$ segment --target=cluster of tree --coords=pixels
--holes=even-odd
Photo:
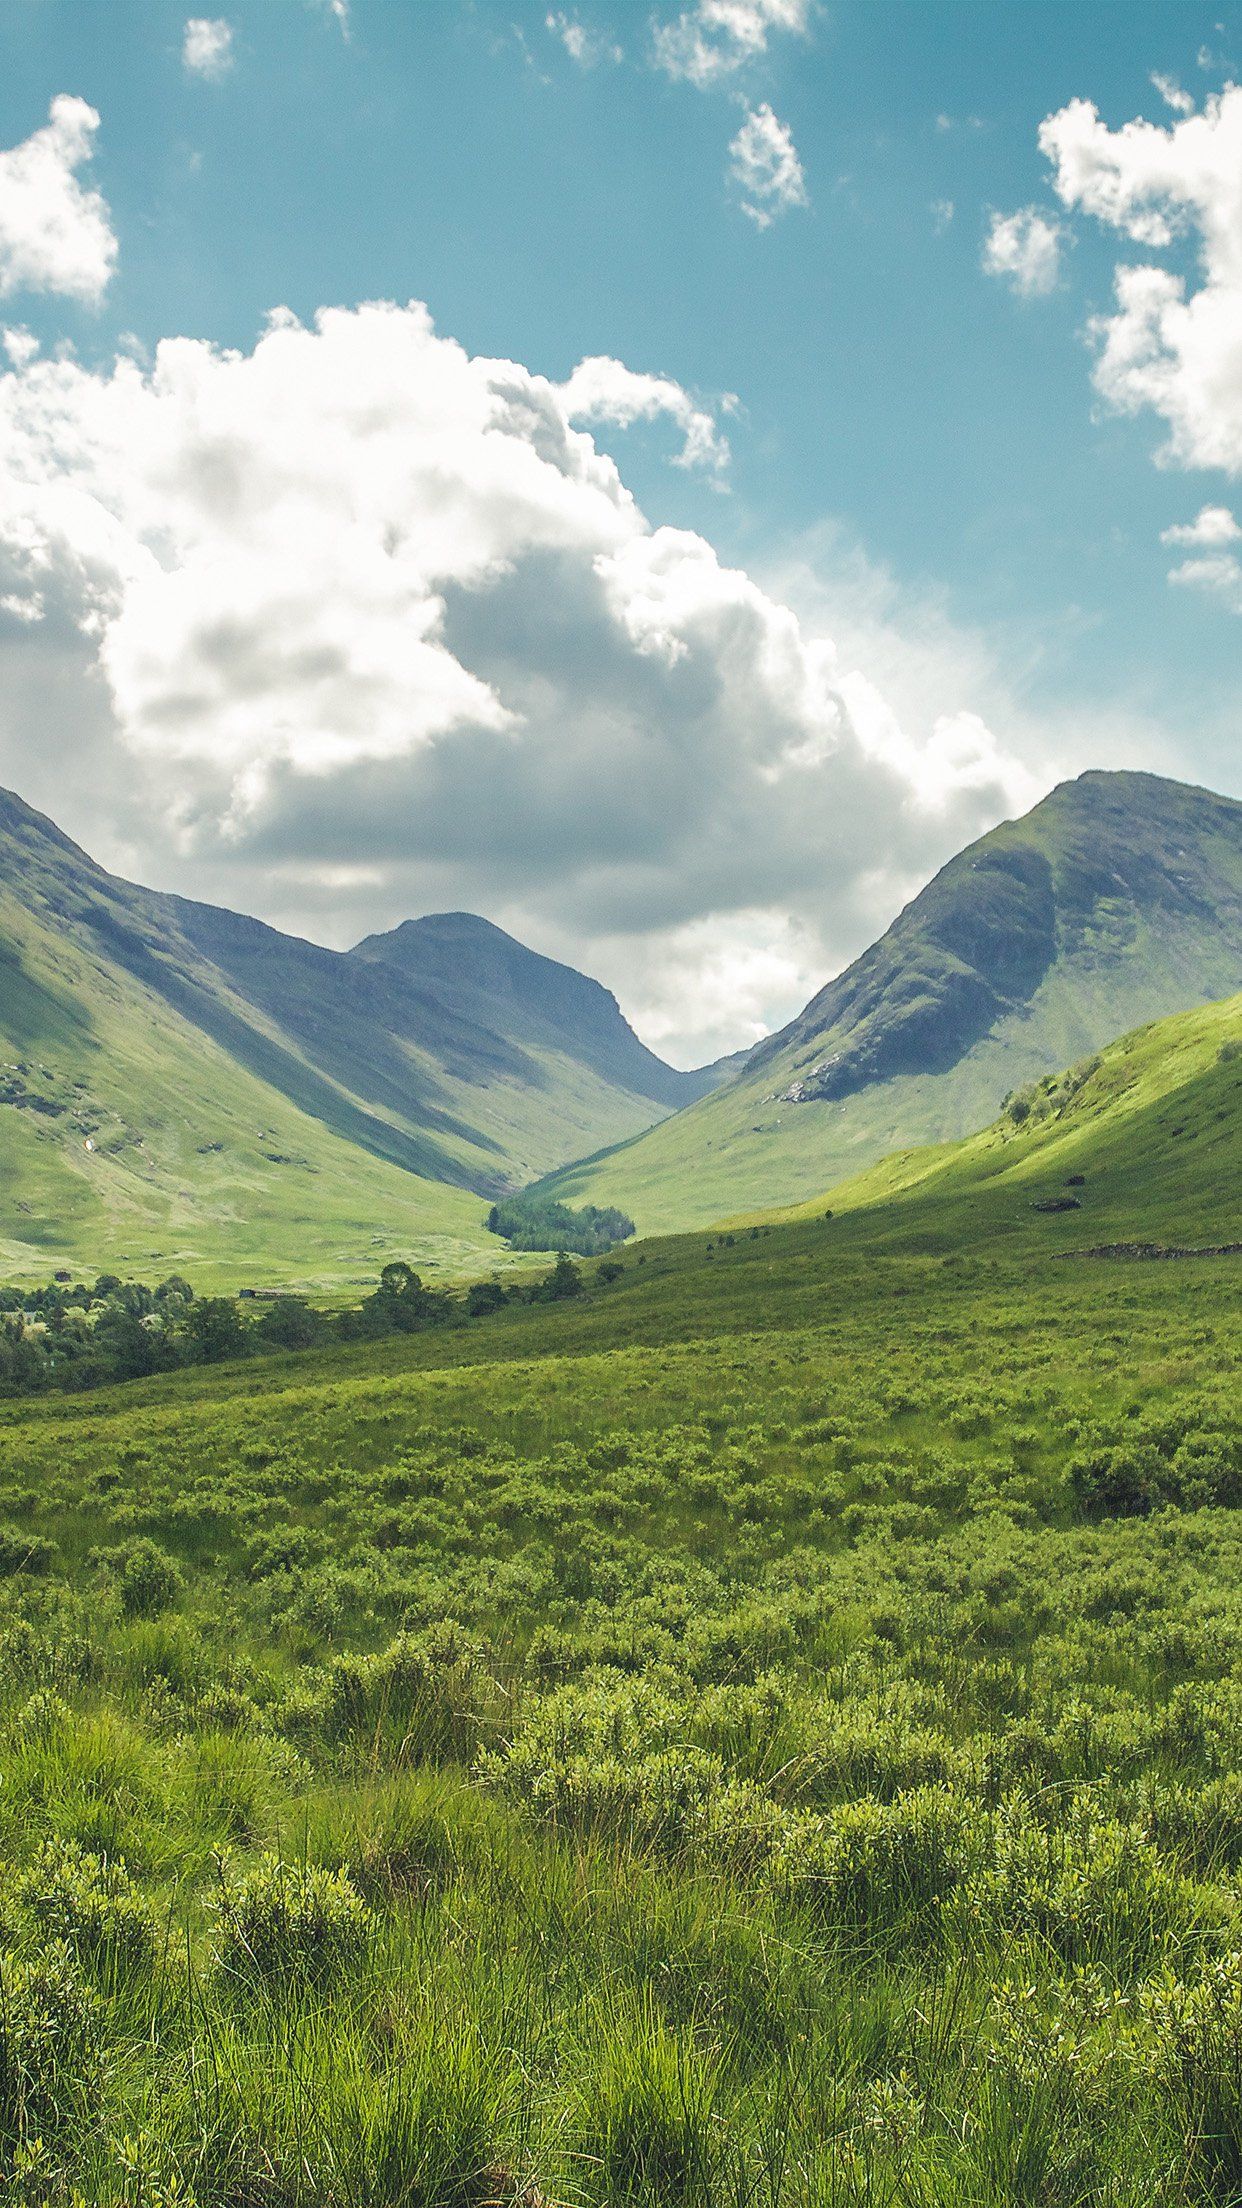
[[[1101,1061],[1098,1055],[1083,1059],[1065,1071],[1047,1076],[1007,1095],[1002,1102],[1001,1111],[1016,1127],[1062,1114],[1099,1068]]]
[[[599,1256],[636,1233],[634,1222],[618,1209],[589,1205],[576,1210],[547,1198],[529,1194],[512,1197],[492,1207],[487,1220],[488,1230],[505,1239],[513,1249],[526,1252],[562,1251],[588,1257]]]
[[[247,1318],[238,1298],[200,1295],[179,1275],[152,1287],[102,1274],[93,1285],[55,1282],[27,1290],[0,1287],[0,1397],[85,1388],[266,1352],[306,1350],[331,1343],[375,1339],[483,1318],[510,1303],[559,1302],[581,1294],[583,1276],[564,1250],[551,1273],[541,1280],[507,1287],[497,1279],[473,1282],[462,1297],[428,1287],[406,1262],[385,1265],[377,1289],[356,1307],[326,1312],[295,1293],[271,1297],[256,1320]],[[621,1268],[608,1267],[609,1279]]]

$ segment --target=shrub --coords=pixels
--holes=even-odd
[[[325,1728],[332,1739],[356,1737],[413,1761],[469,1761],[475,1751],[489,1691],[476,1648],[456,1627],[423,1636],[402,1634],[375,1656],[338,1656],[328,1671],[324,1693]]]
[[[10,1524],[0,1524],[0,1578],[20,1574],[43,1575],[53,1570],[59,1560],[60,1553],[56,1542]]]
[[[90,2100],[94,2072],[94,2006],[69,1955],[62,1949],[32,1958],[0,1956],[0,2136],[8,2146],[66,2127]]]
[[[151,1617],[172,1606],[184,1591],[184,1580],[178,1564],[154,1541],[144,1535],[112,1548],[91,1551],[90,1561],[114,1577],[123,1610],[129,1617]]]
[[[1189,1988],[1171,1979],[1149,1996],[1147,2012],[1156,2030],[1155,2072],[1169,2097],[1179,2133],[1178,2145],[1187,2169],[1207,2200],[1232,2202],[1242,2196],[1242,1955],[1235,1951],[1209,1963],[1199,1983]]]
[[[157,1934],[155,1913],[122,1864],[84,1852],[74,1841],[47,1841],[18,1886],[21,1900],[42,1929],[97,1974],[122,1979],[149,1966],[155,1954]]]
[[[1072,1491],[1085,1510],[1094,1515],[1145,1515],[1155,1508],[1161,1499],[1164,1464],[1157,1451],[1147,1447],[1127,1443],[1115,1446],[1102,1446],[1075,1456],[1069,1463],[1067,1474]]]
[[[363,1957],[370,1933],[370,1912],[345,1874],[305,1863],[288,1863],[269,1853],[232,1887],[225,1883],[219,1910],[221,1923],[216,1952],[220,1966],[241,1980],[260,1981],[273,1988],[300,1983],[318,1985],[337,1977]]]
[[[777,1888],[824,1923],[846,1930],[888,1935],[908,1931],[911,1919],[925,1919],[960,1881],[967,1867],[968,1802],[939,1787],[914,1789],[890,1805],[866,1799],[841,1806],[824,1819],[800,1819],[776,1846],[771,1869]]]

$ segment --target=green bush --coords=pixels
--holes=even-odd
[[[55,1949],[45,1954],[27,1957],[0,1954],[0,2142],[10,2153],[20,2142],[58,2133],[86,2119],[95,2082],[97,2052],[95,2006],[67,1952]]]
[[[345,1874],[304,1862],[287,1862],[269,1853],[233,1883],[226,1880],[218,1909],[217,1960],[224,1971],[240,1981],[263,1984],[272,1989],[301,1984],[322,1985],[362,1962],[371,1933],[371,1913]]]
[[[42,1576],[56,1568],[60,1553],[56,1542],[13,1525],[0,1524],[0,1577],[8,1577],[23,1573]]]
[[[157,1948],[157,1922],[154,1909],[134,1883],[123,1864],[87,1853],[72,1841],[47,1841],[19,1884],[19,1898],[46,1936],[63,1944],[66,1950],[96,1975],[118,1981],[150,1967]]]
[[[108,1573],[114,1580],[123,1610],[127,1616],[137,1618],[152,1617],[169,1608],[184,1594],[184,1579],[178,1564],[151,1537],[139,1536],[117,1546],[91,1551],[90,1562]]]

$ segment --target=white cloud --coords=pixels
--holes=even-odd
[[[40,352],[40,342],[25,326],[10,326],[0,329],[0,339],[8,359],[14,366],[23,367]]]
[[[337,24],[340,29],[342,38],[348,41],[351,33],[351,17],[350,0],[323,0],[326,11]]]
[[[569,422],[630,428],[635,422],[669,417],[683,433],[684,445],[674,464],[687,468],[702,468],[720,477],[727,468],[730,456],[728,441],[719,429],[714,413],[698,403],[671,378],[632,371],[615,359],[596,355],[581,362],[567,381],[555,389]],[[736,403],[731,397],[723,403],[730,407]]]
[[[1057,286],[1063,233],[1060,224],[1033,206],[1009,214],[993,213],[983,249],[982,265],[986,273],[1006,279],[1020,296],[1030,298],[1049,296]]]
[[[1167,545],[1191,548],[1217,548],[1242,539],[1242,529],[1229,509],[1219,505],[1205,505],[1192,523],[1171,526],[1162,532],[1161,541]]]
[[[1219,600],[1232,613],[1242,615],[1242,561],[1232,554],[1216,553],[1185,561],[1170,572],[1169,580],[1172,585],[1197,589]]]
[[[937,235],[943,235],[950,227],[954,219],[956,210],[954,201],[950,198],[941,198],[930,203],[933,227]]]
[[[772,32],[807,33],[813,0],[696,0],[673,20],[654,26],[654,53],[657,65],[674,78],[684,79],[702,89],[726,79],[744,65],[764,55]]]
[[[1231,510],[1221,505],[1204,505],[1192,523],[1172,525],[1161,533],[1163,544],[1192,552],[1195,556],[1180,563],[1169,574],[1170,584],[1196,589],[1222,602],[1231,612],[1242,613],[1242,563],[1228,548],[1242,541],[1242,530]]]
[[[92,305],[100,302],[116,263],[117,247],[106,203],[98,191],[82,185],[76,172],[91,159],[100,119],[96,111],[80,98],[61,94],[51,102],[48,123],[15,148],[0,152],[0,299],[21,291],[60,294]]]
[[[868,940],[899,897],[975,832],[1030,800],[1040,786],[997,737],[970,685],[911,683],[899,712],[872,668],[833,646],[829,606],[809,621],[691,532],[648,524],[611,460],[570,417],[577,408],[632,418],[656,411],[646,378],[591,362],[561,387],[510,361],[476,358],[436,333],[424,308],[324,310],[308,328],[279,313],[249,354],[180,339],[107,370],[36,356],[0,375],[0,592],[13,619],[0,676],[0,779],[30,788],[31,762],[54,748],[60,809],[130,869],[169,876],[171,838],[179,884],[279,919],[330,911],[332,931],[358,933],[408,912],[469,903],[545,943],[555,937],[675,1027],[704,1041],[694,989],[737,987],[736,1018],[709,1046],[741,1041]],[[688,437],[676,385],[649,379]]]
[[[760,228],[767,228],[777,215],[794,207],[806,207],[808,200],[803,170],[789,129],[766,102],[753,109],[748,109],[742,125],[730,146],[731,174],[743,194],[743,210]]]
[[[589,69],[604,61],[620,63],[624,57],[621,47],[612,39],[592,30],[578,18],[558,10],[547,13],[545,26],[549,33],[558,39],[571,59],[581,68]]]
[[[219,81],[234,65],[232,25],[225,19],[188,18],[184,28],[182,58],[185,69],[210,81]]]
[[[1055,188],[1064,205],[1093,216],[1132,243],[1158,253],[1191,246],[1198,267],[1191,272],[1151,260],[1119,262],[1115,272],[1116,311],[1092,324],[1097,346],[1094,382],[1107,403],[1122,413],[1156,412],[1170,433],[1161,458],[1184,466],[1242,473],[1242,87],[1231,86],[1167,128],[1136,119],[1112,131],[1089,102],[1078,98],[1043,122],[1039,144],[1053,167]]]
[[[1175,113],[1187,115],[1195,111],[1195,99],[1168,75],[1155,71],[1151,75],[1150,81],[1167,106]]]

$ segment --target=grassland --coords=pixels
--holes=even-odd
[[[1237,1259],[1066,1261],[1066,1240],[1242,1235],[1236,1164],[1241,1061],[1199,1030],[1163,1090],[1150,1040],[1130,1044],[1133,1084],[1073,1104],[1091,1127],[1068,1154],[1070,1108],[962,1160],[902,1169],[920,1185],[837,1214],[642,1245],[582,1298],[395,1342],[0,1408],[0,1858],[0,2161],[14,2202],[156,2208],[460,2208],[497,2201],[644,2208],[1146,2208],[1242,2198],[1242,1273]],[[1082,1169],[1093,1210],[1044,1215],[1030,1197]],[[1197,1112],[1195,1137],[1164,1135],[1168,1174],[1147,1171],[1172,1096]],[[1106,1181],[1141,1120],[1147,1166],[1126,1186]],[[1233,1114],[1233,1147],[1213,1148],[1215,1113]]]

